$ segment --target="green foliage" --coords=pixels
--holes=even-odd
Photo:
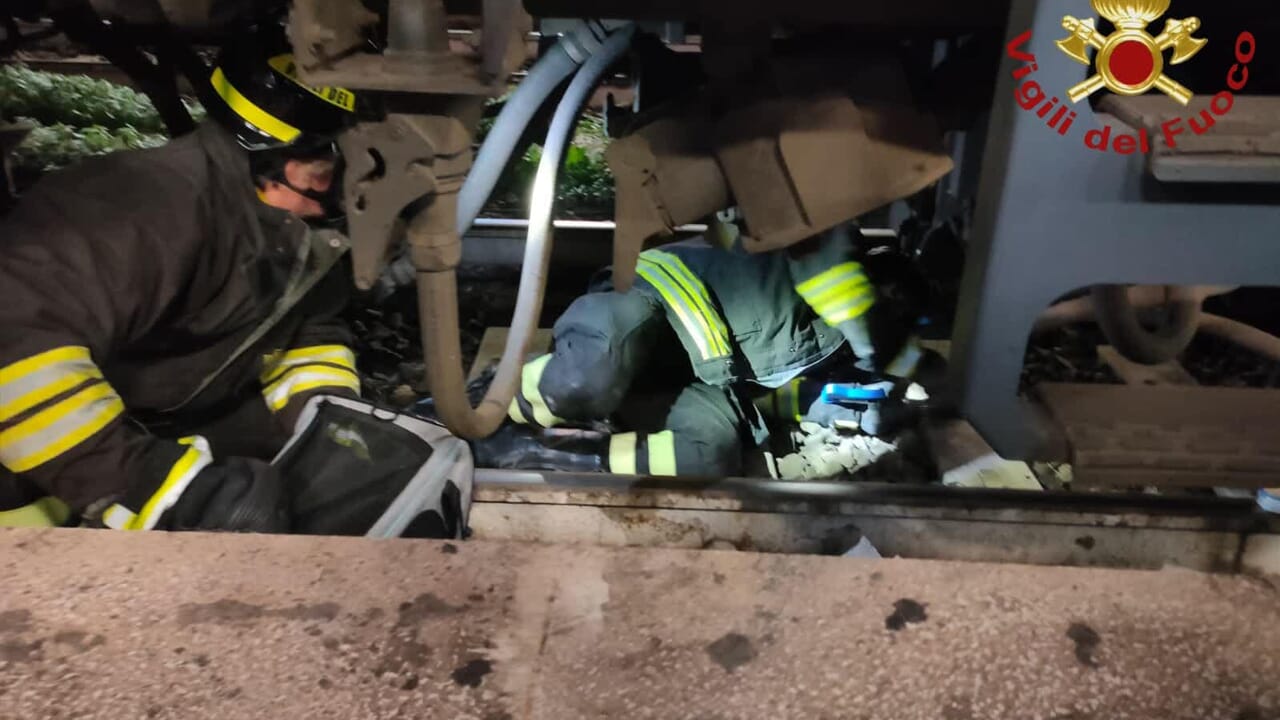
[[[131,127],[141,132],[162,133],[166,130],[153,105],[146,96],[127,87],[83,76],[72,76],[34,71],[22,66],[7,65],[0,68],[0,116],[32,118],[44,125],[62,124],[77,127],[99,126],[112,129]]]
[[[127,87],[83,76],[72,76],[31,70],[19,65],[0,66],[0,118],[27,119],[37,127],[14,152],[15,168],[18,172],[32,175],[66,166],[86,157],[101,155],[120,150],[162,146],[167,140],[164,124],[147,96]],[[184,101],[195,120],[204,118],[204,109],[192,101]]]
[[[46,126],[38,125],[14,151],[14,167],[20,172],[34,173],[52,170],[71,164],[87,157],[107,154],[119,150],[156,147],[167,143],[167,137],[161,134],[140,132],[131,127],[113,129],[97,125],[80,128],[60,123]]]
[[[614,194],[614,181],[603,155],[610,141],[604,131],[603,119],[588,114],[580,120],[573,140],[566,152],[563,164],[557,179],[558,216],[591,217],[612,218]],[[527,213],[527,203],[541,155],[542,147],[534,144],[504,175],[499,182],[487,211],[499,214]]]

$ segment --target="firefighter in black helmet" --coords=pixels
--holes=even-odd
[[[57,524],[74,515],[118,529],[214,529],[285,532],[290,524],[280,481],[268,461],[291,431],[295,416],[313,393],[359,394],[359,382],[347,332],[337,320],[350,284],[345,239],[319,222],[340,214],[336,136],[356,118],[355,95],[340,88],[312,88],[299,80],[280,32],[253,35],[222,53],[201,94],[212,120],[161,148],[96,158],[42,179],[0,223],[0,387],[0,526]]]

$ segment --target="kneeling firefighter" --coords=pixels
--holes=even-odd
[[[348,333],[339,318],[352,282],[343,260],[348,240],[329,226],[341,216],[337,135],[356,120],[356,97],[346,89],[305,86],[298,78],[282,33],[272,32],[226,47],[200,91],[211,120],[165,147],[92,159],[42,179],[0,225],[0,284],[7,300],[0,307],[0,526],[61,525],[71,513],[116,529],[207,529],[288,532],[292,522],[282,471],[268,462],[287,441],[309,400],[318,395],[357,397],[361,388]],[[336,437],[349,449],[367,441],[341,430]]]
[[[474,445],[478,465],[611,472],[623,474],[725,476],[741,472],[744,442],[754,447],[768,436],[763,414],[786,420],[807,420],[875,432],[875,414],[838,404],[821,393],[823,383],[805,380],[834,373],[840,380],[897,381],[913,377],[923,356],[907,325],[882,301],[855,254],[854,227],[845,223],[786,251],[750,255],[700,243],[671,245],[641,253],[634,287],[628,292],[594,292],[577,299],[554,325],[554,351],[528,363],[509,415],[518,424],[544,428],[612,418],[637,431],[599,435],[531,432],[510,427]]]

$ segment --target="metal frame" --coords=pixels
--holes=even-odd
[[[478,539],[657,547],[727,547],[771,553],[842,553],[866,536],[885,556],[1030,564],[1157,568],[1170,564],[1208,572],[1259,571],[1279,567],[1280,519],[1259,513],[1251,498],[1173,497],[1103,493],[1030,492],[851,482],[784,482],[738,478],[699,480],[550,472],[476,469],[471,525]]]
[[[1061,137],[1033,112],[1023,111],[1012,99],[1018,82],[1011,75],[1022,64],[1006,56],[1002,63],[984,157],[968,264],[964,277],[952,353],[952,382],[960,408],[1001,456],[1020,459],[1062,457],[1065,445],[1042,411],[1017,394],[1027,339],[1038,315],[1057,298],[1085,286],[1122,283],[1165,284],[1275,285],[1280,277],[1280,246],[1273,235],[1280,224],[1280,205],[1263,205],[1236,187],[1196,188],[1162,186],[1145,176],[1145,157],[1088,150],[1083,143],[1084,134],[1104,124],[1083,102],[1069,137]],[[1013,0],[1006,36],[1010,39],[1030,27],[1034,36],[1025,49],[1037,56],[1039,70],[1032,76],[1050,96],[1065,97],[1066,89],[1083,79],[1082,69],[1059,52],[1053,42],[1063,37],[1062,16],[1081,10],[1081,0]]]

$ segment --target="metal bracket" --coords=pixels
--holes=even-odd
[[[344,134],[339,141],[346,166],[344,185],[350,235],[353,241],[352,257],[355,280],[358,287],[368,289],[376,282],[393,240],[393,231],[400,213],[411,202],[433,192],[437,186],[434,170],[435,146],[422,127],[407,116],[393,115],[382,123],[362,123]]]

